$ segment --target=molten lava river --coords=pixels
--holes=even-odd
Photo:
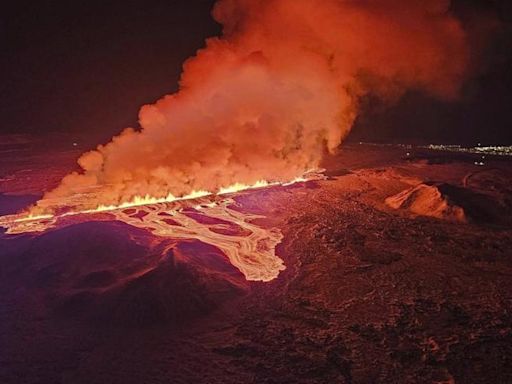
[[[215,247],[222,251],[233,265],[250,281],[269,281],[275,279],[285,267],[283,261],[275,253],[276,246],[281,242],[283,236],[278,228],[265,228],[255,224],[255,219],[265,218],[260,215],[242,212],[232,193],[230,188],[218,194],[204,193],[190,197],[169,199],[170,201],[157,200],[127,203],[120,206],[104,206],[91,210],[74,211],[58,214],[32,216],[22,213],[0,217],[0,226],[5,227],[7,234],[18,234],[30,232],[42,232],[86,221],[97,220],[114,219],[138,228],[146,229],[155,236],[174,239],[195,239]],[[311,180],[311,176],[307,179],[297,179],[293,183]],[[255,188],[271,186],[266,184]],[[239,188],[240,189],[250,189],[255,187]]]

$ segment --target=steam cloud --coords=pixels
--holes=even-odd
[[[93,190],[95,198],[77,203],[82,208],[92,208],[99,204],[116,204],[132,200],[137,195],[165,196],[170,193],[179,196],[195,190],[215,191],[236,182],[251,184],[259,180],[288,181],[318,166],[325,150],[334,151],[349,131],[358,112],[358,103],[362,96],[372,93],[392,103],[407,89],[420,89],[442,98],[454,98],[468,70],[468,48],[464,31],[456,18],[449,13],[449,0],[219,0],[212,14],[224,27],[223,36],[207,39],[205,48],[199,50],[196,56],[185,62],[178,93],[165,96],[154,104],[142,106],[139,115],[141,130],[127,129],[109,143],[81,156],[78,162],[84,171],[67,175],[58,187],[45,195],[46,202],[69,197]],[[42,200],[33,211],[51,211],[52,207]]]

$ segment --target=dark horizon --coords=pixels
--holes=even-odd
[[[176,91],[183,62],[204,45],[204,38],[221,34],[220,27],[209,14],[215,1],[207,0],[142,3],[142,1],[76,4],[59,0],[50,4],[22,2],[5,6],[1,22],[4,38],[4,54],[1,60],[3,90],[0,110],[3,120],[0,134],[27,133],[42,137],[58,132],[82,139],[104,142],[127,126],[137,126],[137,114],[142,105],[156,101],[162,96]],[[348,139],[355,141],[413,142],[512,144],[512,115],[509,110],[512,97],[511,5],[504,1],[460,1],[453,1],[452,9],[461,19],[475,41],[480,34],[477,17],[492,15],[503,23],[482,54],[479,73],[466,83],[458,101],[440,101],[419,92],[410,92],[393,108],[382,108],[375,99],[364,102],[363,110]]]

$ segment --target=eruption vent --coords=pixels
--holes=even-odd
[[[57,188],[49,192],[31,211],[35,215],[55,212],[55,202],[66,200],[75,209],[92,209],[100,205],[119,205],[143,196],[158,198],[187,195],[197,191],[216,192],[237,183],[252,185],[262,180],[269,182],[286,182],[301,176],[305,171],[317,168],[325,150],[333,151],[347,134],[358,112],[358,100],[370,92],[392,103],[408,88],[420,89],[443,98],[453,98],[466,72],[467,52],[464,33],[458,22],[449,12],[449,0],[219,0],[212,14],[224,27],[223,36],[207,39],[205,47],[185,63],[178,93],[165,96],[154,104],[143,106],[139,113],[141,130],[128,128],[109,143],[83,155],[78,161],[83,171],[66,176]]]

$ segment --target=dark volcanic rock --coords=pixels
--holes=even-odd
[[[166,250],[172,243],[160,241],[156,243],[148,232],[117,222],[87,222],[48,232],[33,238],[19,237],[19,241],[27,242],[26,250],[15,258],[8,256],[0,260],[9,272],[6,276],[10,289],[25,288],[27,293],[36,292],[57,315],[64,315],[68,317],[85,316],[90,319],[120,325],[146,325],[181,322],[204,314],[218,306],[224,301],[243,292],[242,286],[234,283],[233,267],[226,268],[224,258],[220,252],[212,256],[198,248],[195,263],[175,260],[172,249]],[[224,270],[211,269],[214,264],[213,258],[220,258]],[[201,252],[213,260],[202,264]],[[16,242],[17,238],[4,241]],[[222,271],[228,274],[222,277]]]
[[[182,323],[198,316],[205,315],[226,300],[231,299],[244,292],[242,288],[231,283],[220,275],[209,275],[207,271],[195,269],[192,265],[175,261],[172,249],[162,258],[154,268],[120,286],[118,289],[113,289],[102,302],[103,311],[101,318],[119,325],[150,325],[170,323]]]
[[[257,223],[282,230],[284,238],[276,250],[287,266],[276,279],[267,283],[242,281],[240,272],[231,266],[215,247],[188,240],[176,242],[155,237],[151,233],[113,222],[81,224],[33,235],[0,235],[0,383],[5,384],[45,383],[102,384],[174,383],[179,384],[299,383],[304,384],[343,383],[359,384],[512,383],[512,244],[510,159],[477,167],[470,160],[432,154],[429,161],[403,161],[404,148],[347,146],[337,156],[325,160],[331,178],[316,182],[313,189],[301,184],[247,192],[236,197],[236,210],[264,215]],[[468,223],[451,222],[389,209],[384,203],[385,198],[420,184],[436,189],[425,189],[463,210]],[[237,234],[237,229],[217,223],[227,235]],[[19,187],[22,183],[15,180],[8,183]]]

